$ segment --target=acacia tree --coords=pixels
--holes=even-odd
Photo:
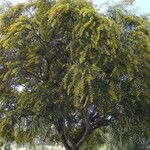
[[[62,142],[64,146],[67,150],[79,150],[86,141],[90,141],[90,137],[95,130],[111,125],[112,128],[117,128],[124,131],[130,131],[130,133],[138,132],[141,135],[145,130],[148,135],[148,130],[149,112],[146,108],[150,105],[149,98],[149,78],[150,34],[150,25],[148,19],[134,15],[135,14],[122,10],[117,7],[109,9],[108,14],[102,14],[96,11],[91,2],[72,0],[63,0],[57,1],[41,0],[37,0],[24,4],[19,4],[8,9],[5,13],[1,13],[0,27],[0,50],[1,54],[0,61],[0,77],[1,81],[0,92],[1,92],[0,99],[0,135],[6,139],[11,141],[15,140],[19,143],[24,143],[33,141],[40,138],[43,142],[52,141],[57,143]]]

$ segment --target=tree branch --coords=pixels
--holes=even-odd
[[[99,127],[103,127],[106,126],[113,121],[113,117],[109,118],[111,119],[106,118],[102,118],[96,119],[98,120],[93,123],[92,124],[92,129],[95,129]]]
[[[33,77],[42,81],[44,81],[43,78],[42,78],[37,75],[36,75],[30,71],[23,67],[22,68],[27,74],[32,76]]]
[[[71,143],[69,138],[68,138],[65,125],[64,119],[62,116],[61,119],[59,119],[57,124],[56,127],[58,131],[61,136],[62,142],[66,149],[68,150],[72,150],[72,146],[74,145],[70,145],[73,143]]]
[[[89,123],[87,121],[86,124],[85,130],[82,136],[75,146],[76,148],[80,147],[80,144],[81,146],[91,131],[91,128]]]

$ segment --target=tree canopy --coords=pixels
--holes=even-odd
[[[128,137],[132,138],[145,136],[150,136],[149,124],[150,118],[150,93],[149,89],[150,85],[149,79],[150,75],[150,22],[145,16],[138,16],[124,8],[125,5],[117,5],[113,7],[109,7],[107,13],[101,13],[95,9],[92,3],[82,0],[61,0],[57,1],[51,0],[36,0],[23,4],[19,4],[10,7],[0,14],[0,117],[0,136],[9,141],[15,141],[18,143],[32,142],[40,139],[44,142],[55,143],[62,143],[67,150],[78,150],[83,147],[86,141],[91,142],[93,133],[101,129],[110,126],[112,130],[116,131],[119,144]]]

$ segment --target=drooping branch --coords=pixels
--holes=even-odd
[[[31,76],[41,81],[43,81],[45,80],[32,72],[28,70],[24,67],[21,68],[26,72],[24,73],[26,73]]]
[[[36,30],[34,26],[31,22],[27,22],[30,24],[31,28],[33,31],[35,36],[43,47],[46,49],[47,49],[47,45],[44,43],[46,43],[38,33],[39,33],[37,29]]]
[[[50,65],[50,61],[48,57],[45,57],[45,58],[47,65],[46,71],[45,80],[47,80],[48,82],[50,75],[49,77]]]

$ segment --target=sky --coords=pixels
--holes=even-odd
[[[135,0],[134,4],[135,8],[136,9],[138,13],[150,13],[150,0]],[[118,2],[121,0],[93,0],[93,3],[99,6],[101,5],[99,4],[109,1],[112,5],[114,2]]]
[[[136,0],[135,3],[135,7],[138,13],[150,13],[150,0]],[[92,0],[94,4],[98,6],[98,7],[103,3],[108,1],[112,3],[120,1],[118,0]],[[28,0],[9,0],[14,4],[15,4],[19,2],[25,2]],[[2,1],[3,0],[0,0],[0,4]]]

